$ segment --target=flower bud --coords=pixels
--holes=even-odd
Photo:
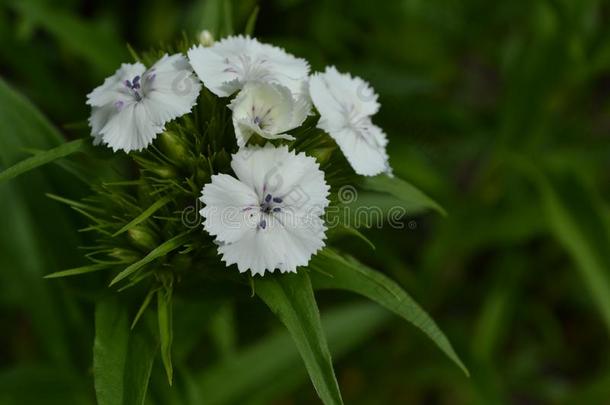
[[[109,255],[114,258],[118,259],[123,262],[128,263],[134,262],[140,259],[141,255],[137,252],[130,249],[118,248],[113,248]]]
[[[166,131],[159,135],[160,145],[161,149],[163,153],[173,161],[182,166],[186,165],[187,162],[190,161],[190,156],[187,148],[184,142],[176,132],[172,131]]]
[[[157,166],[153,167],[150,167],[147,169],[156,174],[160,177],[164,179],[169,179],[174,178],[178,175],[177,174],[175,169],[169,166]]]
[[[213,35],[207,30],[202,30],[200,34],[199,35],[199,43],[205,47],[209,47],[213,45],[215,41]]]
[[[157,239],[155,235],[151,230],[141,224],[132,228],[127,231],[129,238],[134,245],[139,248],[146,251],[150,251],[155,248],[158,244]]]

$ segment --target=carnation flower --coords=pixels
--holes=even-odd
[[[313,254],[325,246],[324,242],[326,229],[321,218],[328,203],[329,187],[326,183],[323,173],[314,159],[302,153],[297,154],[286,147],[276,147],[268,144],[264,147],[247,147],[234,154],[231,165],[236,177],[226,174],[212,175],[212,182],[203,187],[201,199],[205,206],[200,213],[205,219],[203,225],[207,232],[216,237],[219,252],[227,266],[235,263],[241,273],[250,270],[252,274],[263,274],[267,271],[296,272],[297,266],[306,265]]]
[[[212,47],[197,46],[190,49],[188,55],[192,67],[208,89],[219,97],[227,97],[241,89],[247,81],[262,81],[281,84],[289,89],[295,96],[305,96],[307,92],[306,86],[309,70],[309,64],[303,59],[297,58],[280,48],[259,42],[253,38],[241,36],[232,36],[215,43]]]
[[[295,138],[285,133],[300,126],[306,118],[310,110],[310,104],[303,98],[295,99],[288,88],[279,84],[260,82],[248,82],[228,107],[233,110],[233,121],[237,142],[240,147],[245,146],[250,137],[255,133],[267,139],[285,139],[292,140]]]
[[[382,129],[372,123],[371,118],[379,109],[376,94],[369,84],[362,79],[338,72],[335,67],[327,67],[324,73],[316,73],[310,78],[309,87],[310,96],[321,117],[317,126],[327,132],[336,142],[357,174],[368,176],[372,176],[385,172],[391,174],[386,150],[387,140],[386,136]]]
[[[92,112],[89,120],[95,144],[105,143],[115,151],[122,150],[126,152],[143,149],[150,145],[157,135],[163,131],[166,123],[189,112],[196,103],[201,87],[185,57],[179,54],[165,55],[148,70],[140,63],[122,65],[113,76],[107,78],[103,84],[92,91],[88,96],[87,104],[92,105]]]

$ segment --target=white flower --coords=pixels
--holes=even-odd
[[[335,67],[327,67],[324,73],[316,73],[310,78],[309,90],[312,101],[321,116],[317,126],[327,132],[337,143],[356,173],[361,175],[372,176],[385,172],[391,174],[386,150],[387,140],[385,133],[378,127],[372,123],[371,118],[379,109],[377,96],[368,83],[359,78],[338,72]]]
[[[231,103],[229,107],[233,112],[233,123],[239,147],[245,146],[250,137],[255,133],[267,139],[286,139],[291,140],[296,139],[285,132],[300,126],[306,118],[310,110],[310,103],[303,98],[295,99],[289,89],[279,84],[262,82],[248,82]]]
[[[203,224],[208,233],[216,237],[219,252],[227,266],[235,263],[241,273],[250,270],[253,274],[263,274],[267,271],[296,272],[297,266],[306,265],[313,254],[323,247],[326,229],[321,218],[328,203],[329,186],[325,183],[324,174],[314,159],[302,153],[296,154],[285,147],[275,147],[268,143],[265,147],[247,147],[234,154],[231,165],[237,178],[224,174],[213,175],[212,182],[203,187],[201,201],[206,205],[200,212],[205,219]]]
[[[89,120],[95,144],[105,143],[115,151],[120,150],[127,152],[146,148],[164,128],[166,123],[189,112],[195,104],[201,88],[201,84],[194,75],[187,60],[182,54],[165,55],[148,70],[140,63],[122,65],[113,76],[107,78],[103,84],[92,91],[88,96],[87,104],[92,105],[92,112]]]
[[[297,58],[287,53],[283,49],[259,42],[249,37],[237,36],[232,36],[215,43],[212,47],[195,46],[188,51],[188,56],[193,68],[208,89],[219,97],[228,97],[243,87],[247,81],[262,81],[281,84],[289,89],[296,96],[307,95],[306,87],[310,65],[303,59]]]

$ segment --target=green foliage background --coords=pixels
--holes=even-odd
[[[433,316],[471,372],[469,379],[420,333],[388,312],[346,293],[323,291],[317,293],[343,399],[347,404],[410,403],[451,404],[606,404],[610,395],[609,337],[610,325],[610,2],[599,0],[549,0],[492,2],[480,0],[390,0],[376,3],[368,0],[261,0],[255,35],[308,59],[317,71],[329,63],[368,79],[380,94],[382,106],[376,122],[389,133],[391,162],[397,175],[418,186],[447,209],[448,217],[430,214],[409,218],[404,229],[373,229],[363,231],[378,248],[371,250],[359,239],[344,239],[345,249],[398,282]],[[82,265],[82,235],[73,232],[83,221],[65,207],[45,197],[45,192],[81,198],[89,188],[56,164],[0,185],[0,362],[0,404],[87,404],[96,402],[92,375],[99,366],[123,371],[106,376],[118,391],[98,393],[100,403],[140,404],[145,393],[118,387],[135,386],[150,373],[152,380],[146,404],[314,403],[318,400],[292,341],[263,307],[239,289],[232,304],[222,303],[210,292],[174,302],[174,387],[168,388],[160,358],[148,359],[146,328],[157,327],[146,316],[131,335],[123,333],[134,314],[124,313],[111,290],[100,297],[95,274],[67,280],[44,280],[45,274]],[[85,95],[130,56],[125,43],[145,50],[205,28],[222,35],[231,26],[243,32],[256,1],[146,1],[0,0],[0,164],[3,169],[28,156],[26,149],[46,149],[86,133]],[[94,319],[108,333],[96,336],[94,350],[113,354],[104,358],[111,364],[93,364]]]

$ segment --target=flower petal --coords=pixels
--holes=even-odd
[[[307,80],[309,69],[308,63],[303,59],[297,58],[287,53],[283,49],[261,43],[254,39],[240,35],[226,38],[209,47],[197,46],[190,49],[188,55],[191,65],[206,87],[215,94],[221,97],[228,97],[243,87],[246,82],[253,81],[263,81],[282,84],[290,89],[293,94],[303,94],[304,84]]]
[[[321,215],[328,204],[327,196],[329,192],[329,188],[324,179],[324,175],[315,159],[302,153],[296,154],[285,146],[276,148],[269,144],[264,147],[251,147],[243,148],[233,156],[232,167],[238,178],[243,182],[251,186],[261,200],[267,192],[280,197],[293,207],[305,211],[310,211]]]
[[[346,128],[330,132],[331,136],[335,139],[341,150],[357,174],[367,176],[373,176],[391,170],[388,161],[388,156],[385,149],[387,142],[387,138],[381,129],[373,124],[360,129]]]
[[[138,62],[133,64],[122,64],[115,74],[105,79],[104,83],[96,88],[90,93],[87,96],[87,104],[93,106],[101,107],[106,105],[115,103],[119,99],[129,95],[123,83],[127,80],[132,80],[135,76],[142,75],[146,69],[144,65]]]
[[[201,199],[205,206],[199,213],[205,218],[204,227],[211,235],[216,236],[219,241],[227,243],[233,242],[243,237],[248,230],[255,229],[259,222],[259,203],[256,195],[249,186],[226,174],[212,175],[212,181],[203,188]]]
[[[275,217],[269,217],[266,229],[252,229],[245,233],[241,239],[235,242],[219,246],[218,250],[227,266],[236,264],[240,272],[245,272],[249,270],[254,274],[263,275],[267,272],[273,272],[277,269],[281,272],[296,272],[298,266],[307,265],[312,255],[325,246],[324,239],[325,229],[320,218],[317,218],[317,223],[310,226],[292,227],[286,225]]]
[[[122,150],[128,153],[133,150],[142,150],[152,143],[157,134],[164,130],[164,126],[156,124],[151,118],[146,106],[141,103],[131,102],[131,103],[123,105],[120,111],[113,115],[100,132],[102,136],[103,142],[113,149],[113,151]]]
[[[308,112],[304,110],[302,103],[295,100],[287,87],[278,84],[261,82],[248,82],[228,106],[233,112],[232,119],[239,147],[245,146],[252,134],[256,133],[267,139],[275,139],[279,138],[293,140],[292,136],[284,134],[302,124]]]
[[[142,101],[147,104],[147,108],[154,122],[161,125],[191,111],[196,102],[201,89],[201,83],[193,72],[186,58],[180,54],[165,55],[146,72],[142,80],[142,84],[145,95]]]
[[[320,118],[317,127],[327,132],[336,142],[357,174],[371,176],[384,172],[391,173],[386,150],[387,138],[381,129],[372,123],[370,117],[378,111],[379,107],[377,96],[368,83],[359,78],[340,73],[333,67],[327,67],[324,73],[317,73],[310,78],[309,87],[311,99],[320,114]]]

